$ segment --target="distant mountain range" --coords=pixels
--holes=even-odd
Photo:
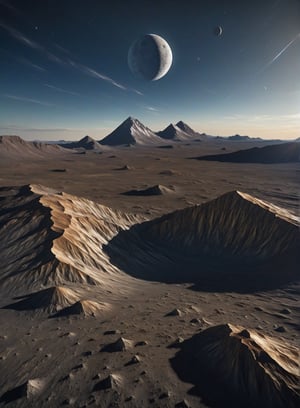
[[[78,141],[64,141],[64,140],[45,142],[31,142],[27,142],[17,136],[0,136],[3,138],[10,138],[11,149],[15,150],[15,146],[20,146],[20,140],[26,143],[31,143],[30,147],[30,151],[45,150],[45,146],[53,145],[57,145],[65,149],[69,149],[100,152],[107,149],[109,146],[136,145],[157,145],[162,147],[171,142],[197,142],[218,140],[226,142],[227,141],[242,142],[244,141],[267,142],[268,141],[257,137],[253,138],[248,136],[242,136],[238,134],[227,137],[219,136],[211,136],[204,133],[200,133],[194,130],[184,122],[180,120],[175,124],[171,123],[163,130],[155,132],[141,123],[139,120],[130,116],[108,135],[102,139],[98,141],[89,136],[84,137]],[[271,143],[277,142],[281,143],[284,141],[273,139],[275,140],[268,140]],[[3,151],[4,145],[4,141],[0,141]],[[6,139],[6,147],[8,143],[8,139]],[[294,141],[299,142],[300,138]],[[29,145],[26,146],[28,151]],[[49,146],[47,149],[51,150]]]
[[[167,141],[186,141],[195,139],[202,140],[210,136],[196,132],[181,120],[175,125],[171,123],[164,130],[156,132],[153,131],[144,125],[137,119],[129,116],[125,121],[118,126],[115,130],[103,139],[99,141],[100,144],[113,146],[114,145],[138,145],[159,144],[163,144]]]

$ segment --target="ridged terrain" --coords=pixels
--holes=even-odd
[[[114,269],[102,249],[102,245],[106,243],[123,228],[127,228],[138,221],[137,217],[115,212],[104,206],[63,193],[35,185],[14,188],[1,188],[0,193],[0,250],[2,261],[0,269],[0,285],[8,290],[15,290],[41,289],[46,286],[55,286],[70,282],[104,286],[107,282],[107,277],[114,273]]]
[[[237,289],[243,280],[245,286],[258,285],[280,284],[299,279],[298,267],[300,242],[299,219],[285,210],[241,192],[231,192],[204,204],[180,210],[151,221],[145,221],[140,217],[118,212],[88,200],[35,185],[1,189],[0,232],[0,250],[2,262],[0,269],[0,285],[10,291],[42,290],[48,287],[69,284],[88,284],[107,288],[116,284],[123,272],[142,279],[172,282],[191,282],[204,284],[218,284],[222,287],[227,284],[233,289]],[[226,278],[233,274],[232,280]]]
[[[297,408],[300,403],[300,377],[299,350],[280,339],[271,338],[256,331],[229,324],[225,324],[209,328],[187,340],[180,345],[181,350],[171,362],[179,376],[182,380],[192,383],[196,386],[196,390],[210,406],[219,407],[229,406],[236,407]]]
[[[137,277],[170,282],[200,282],[206,286],[210,282],[221,286],[239,285],[245,280],[243,285],[248,288],[261,285],[266,286],[299,278],[297,267],[300,245],[299,218],[285,210],[241,192],[229,192],[216,199],[201,205],[180,210],[134,227],[117,235],[105,248],[111,259],[118,267]],[[126,259],[128,252],[135,254],[130,260]],[[232,282],[223,276],[233,275]],[[144,269],[141,273],[141,263]]]
[[[236,191],[226,194],[205,204],[178,211],[144,225],[144,233],[152,240],[159,241],[163,245],[169,245],[175,248],[180,248],[188,253],[210,253],[216,256],[233,257],[245,259],[265,259],[285,252],[292,246],[299,245],[299,235],[298,230],[299,222],[298,218],[293,216],[286,211],[242,192]]]

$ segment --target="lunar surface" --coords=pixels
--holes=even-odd
[[[172,52],[168,43],[161,37],[155,34],[147,34],[134,42],[131,46],[128,53],[128,65],[133,74],[141,78],[148,80],[158,80],[167,74],[172,64]]]
[[[194,131],[181,120],[171,127],[176,136],[165,139],[132,118],[128,118],[102,144],[88,137],[67,146],[27,142],[18,137],[4,136],[0,138],[0,405],[7,408],[108,407],[223,408],[256,407],[297,408],[300,402],[299,334],[300,330],[300,275],[299,161],[277,160],[279,144],[273,141],[216,139]],[[248,162],[249,149],[260,148],[272,161]],[[225,151],[229,154],[239,151],[239,161],[215,161]],[[290,148],[282,147],[283,158],[290,157]],[[208,155],[210,160],[193,160]]]

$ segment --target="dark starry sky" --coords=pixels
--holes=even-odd
[[[155,131],[181,119],[197,130],[216,135],[245,134],[270,138],[294,138],[300,136],[300,0],[226,1],[212,0],[200,1],[148,1],[54,0],[0,0],[0,134],[17,134],[27,139],[76,139],[88,134],[97,139],[105,135],[129,115],[136,117]],[[158,81],[146,81],[134,77],[127,66],[127,53],[132,42],[145,33],[155,33],[166,39],[173,51],[173,64],[168,74]],[[223,35],[217,38],[212,31],[219,25],[223,28]]]

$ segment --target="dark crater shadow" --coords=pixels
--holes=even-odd
[[[298,268],[300,261],[300,250],[294,247],[284,254],[262,260],[254,256],[245,257],[228,253],[224,249],[223,253],[206,253],[199,247],[192,246],[187,248],[169,243],[166,236],[165,240],[149,236],[148,229],[155,220],[135,225],[129,229],[118,233],[108,244],[103,246],[104,251],[109,257],[111,263],[126,273],[136,278],[151,281],[157,281],[167,283],[191,283],[190,289],[211,292],[224,292],[233,291],[241,293],[251,293],[256,291],[277,289],[300,280]]]

